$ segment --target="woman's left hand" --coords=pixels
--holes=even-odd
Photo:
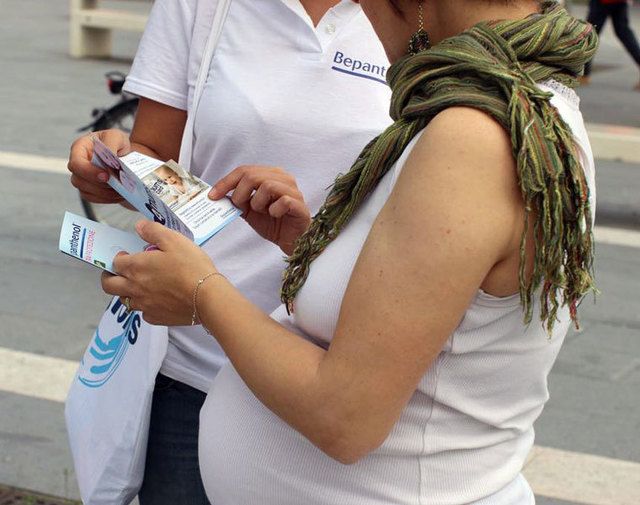
[[[193,306],[193,293],[199,279],[216,270],[210,258],[197,246],[182,235],[159,224],[148,221],[141,221],[136,226],[138,233],[143,240],[157,247],[157,249],[131,255],[123,253],[114,258],[113,266],[118,275],[103,273],[102,281],[103,290],[108,294],[119,296],[123,299],[129,298],[129,305],[134,310],[142,311],[144,320],[152,324],[172,326],[188,325],[192,324]]]

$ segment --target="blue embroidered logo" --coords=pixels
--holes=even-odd
[[[360,60],[348,57],[346,57],[344,53],[336,50],[333,61],[334,64],[331,68],[336,71],[350,75],[375,81],[387,85],[386,76],[387,68],[384,66],[376,65]]]
[[[101,334],[100,327],[96,332],[90,348],[82,361],[78,379],[85,387],[98,388],[106,384],[116,371],[122,362],[130,346],[135,345],[141,324],[141,315],[136,312],[128,312],[117,297],[108,309],[114,317],[111,325],[102,325],[103,331],[108,331],[108,335]]]

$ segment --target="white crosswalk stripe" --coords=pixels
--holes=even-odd
[[[29,154],[6,151],[0,151],[0,167],[13,168],[39,172],[57,173],[71,175],[67,168],[67,159]]]
[[[57,402],[64,402],[68,390],[79,364],[73,361],[13,350],[0,347],[0,390],[10,393]]]
[[[545,447],[535,446],[530,455],[524,470],[525,475],[537,495],[588,505],[638,505],[640,501],[640,463],[615,459]],[[13,350],[0,347],[0,391],[48,401],[63,402],[70,384],[76,374],[77,362]]]
[[[609,227],[597,226],[594,231],[595,239],[597,243],[627,247],[640,248],[640,232],[633,230],[614,228]]]
[[[594,455],[536,446],[531,452],[528,463],[525,467],[524,474],[537,495],[590,505],[640,505],[640,463],[609,458]]]
[[[594,155],[597,159],[608,160],[617,160],[630,163],[640,163],[640,129],[631,127],[614,125],[594,124],[588,124],[587,128]]]

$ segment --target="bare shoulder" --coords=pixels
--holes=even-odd
[[[461,170],[465,167],[474,170],[480,170],[484,177],[515,177],[515,161],[513,157],[510,138],[506,130],[494,119],[488,114],[477,109],[466,107],[452,107],[441,112],[430,122],[417,146],[416,152],[418,156],[432,159],[444,156],[448,159],[457,161]]]
[[[411,153],[403,170],[403,178],[424,178],[443,187],[464,187],[466,193],[479,192],[491,197],[505,197],[511,200],[519,193],[515,159],[513,155],[510,137],[506,130],[489,115],[477,109],[462,107],[452,107],[438,114],[427,126]]]
[[[483,241],[490,235],[501,258],[512,249],[520,232],[524,207],[518,184],[515,160],[512,153],[511,141],[505,129],[487,114],[472,108],[457,107],[448,109],[437,115],[427,127],[413,149],[398,180],[392,199],[398,211],[407,208],[401,221],[412,227],[459,230],[462,236],[461,241],[469,240],[472,235]]]

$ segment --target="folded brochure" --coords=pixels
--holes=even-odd
[[[60,236],[59,249],[64,253],[77,258],[104,270],[114,273],[113,266],[113,260],[118,253],[125,252],[133,254],[147,250],[152,247],[135,234],[117,229],[102,223],[96,222],[66,211],[64,218]]]
[[[138,152],[133,152],[120,158],[116,155],[98,139],[94,137],[94,155],[92,163],[110,173],[108,184],[144,216],[183,234],[199,246],[221,230],[241,214],[227,197],[214,201],[207,198],[211,186],[189,173],[173,161],[163,162]],[[121,251],[132,253],[141,252],[150,246],[136,235],[66,212],[60,235],[59,248],[63,252],[113,273],[112,260]]]
[[[185,170],[173,161],[164,162],[134,151],[120,159],[98,139],[94,137],[94,155],[92,163],[106,170],[110,176],[108,183],[115,190],[128,202],[146,217],[181,233],[200,246],[242,213],[227,197],[214,201],[207,197],[211,186]]]

